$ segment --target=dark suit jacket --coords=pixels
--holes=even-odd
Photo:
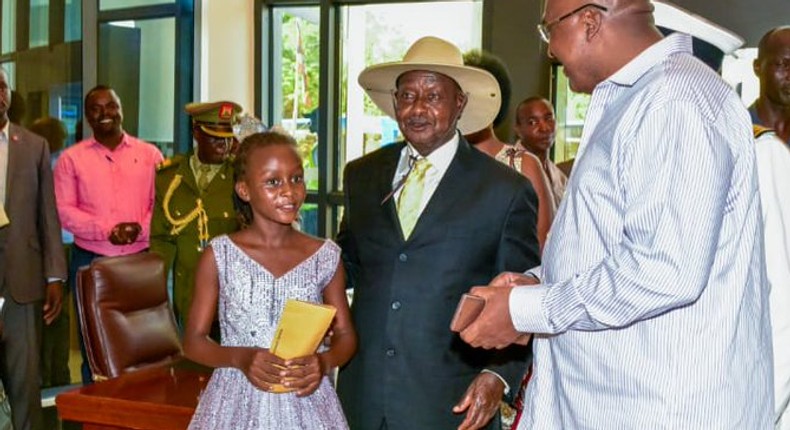
[[[16,302],[29,303],[44,299],[47,278],[59,278],[65,280],[67,275],[65,257],[61,237],[61,230],[56,208],[50,157],[47,143],[44,138],[14,124],[10,124],[5,210],[11,222],[8,226],[0,228],[0,257],[3,261],[1,279],[5,290]]]
[[[348,164],[345,171],[345,213],[338,239],[354,290],[352,313],[359,337],[359,351],[339,375],[338,391],[352,429],[378,429],[384,416],[389,429],[453,429],[462,421],[463,416],[450,411],[482,368],[492,369],[507,379],[512,390],[516,390],[525,369],[526,348],[516,347],[497,352],[471,348],[448,328],[460,296],[472,286],[485,285],[502,270],[522,271],[539,264],[539,252],[536,234],[536,194],[526,179],[482,153],[473,149],[462,137],[457,153],[416,225],[409,240],[404,241],[397,216],[394,199],[380,203],[390,190],[403,143],[388,146]]]

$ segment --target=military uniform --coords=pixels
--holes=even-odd
[[[165,207],[169,211],[170,217],[176,221],[182,220],[196,210],[199,200],[208,220],[207,228],[209,239],[215,236],[236,231],[239,227],[235,213],[232,198],[234,191],[233,169],[230,162],[225,162],[204,191],[200,191],[189,163],[189,156],[179,155],[162,163],[156,174],[155,189],[156,197],[151,225],[151,237],[150,250],[159,254],[165,259],[168,269],[173,268],[173,280],[174,306],[180,320],[184,321],[189,311],[194,285],[194,274],[203,246],[200,239],[198,220],[194,219],[177,232],[178,224],[173,224],[165,213]],[[176,177],[180,177],[180,184],[175,185]],[[168,192],[171,187],[175,187],[172,191]]]
[[[178,155],[163,162],[157,169],[155,184],[155,201],[150,232],[150,250],[164,257],[168,270],[173,270],[173,303],[179,323],[185,323],[189,311],[194,288],[195,272],[199,258],[203,249],[212,237],[237,231],[239,227],[233,204],[234,178],[232,165],[229,160],[213,165],[211,178],[204,187],[199,186],[198,174],[191,164],[199,165],[196,148],[194,154]],[[232,139],[231,125],[242,108],[233,102],[218,102],[214,103],[190,103],[184,109],[192,117],[194,128],[192,133],[204,133],[214,137]]]

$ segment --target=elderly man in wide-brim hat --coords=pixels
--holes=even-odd
[[[353,314],[359,337],[359,352],[339,375],[338,388],[351,429],[411,429],[494,428],[499,425],[498,404],[511,386],[515,389],[524,370],[527,352],[522,346],[495,352],[467,347],[449,328],[458,300],[472,285],[485,285],[500,270],[524,270],[540,262],[535,231],[536,199],[533,189],[524,178],[474,148],[459,134],[478,130],[493,122],[501,100],[496,79],[484,70],[464,66],[460,50],[450,43],[432,36],[415,41],[401,61],[371,66],[362,72],[358,81],[379,108],[397,121],[405,140],[382,148],[348,164],[344,172],[345,211],[338,239],[354,293]]]

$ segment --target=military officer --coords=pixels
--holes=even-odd
[[[155,202],[151,225],[151,237],[150,250],[159,254],[166,260],[168,270],[173,269],[173,292],[174,308],[178,321],[183,326],[188,315],[193,292],[194,272],[200,254],[208,241],[215,236],[236,231],[239,227],[233,206],[234,182],[231,158],[237,144],[234,137],[232,126],[242,109],[238,104],[228,101],[206,103],[190,103],[185,106],[185,111],[192,119],[193,151],[164,161],[157,169],[155,188]]]

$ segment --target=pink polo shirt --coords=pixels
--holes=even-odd
[[[84,249],[107,256],[124,255],[139,252],[149,247],[150,223],[154,200],[154,184],[156,165],[164,159],[156,146],[124,133],[121,143],[112,151],[92,138],[80,142],[64,150],[57,160],[54,171],[54,182],[58,213],[63,228],[74,235],[75,244]],[[136,241],[129,245],[114,245],[109,240],[111,229],[120,222],[138,222],[143,228]]]

